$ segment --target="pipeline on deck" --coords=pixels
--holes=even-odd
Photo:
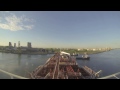
[[[39,67],[36,69],[30,74],[31,78],[38,79],[80,79],[91,78],[95,78],[95,72],[91,69],[86,66],[82,67],[79,67],[76,61],[76,59],[65,53],[59,54],[61,53],[57,53],[47,61],[43,66],[44,67],[39,68]]]

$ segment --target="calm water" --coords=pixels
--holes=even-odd
[[[0,53],[0,69],[2,69],[9,72],[22,76],[27,77],[30,75],[28,73],[33,71],[34,69],[40,65],[43,65],[46,61],[46,60],[52,56],[54,55],[21,55],[6,53]],[[87,61],[81,60],[77,60],[79,66],[82,65],[86,65],[91,68],[95,71],[97,71],[102,70],[101,77],[104,76],[118,72],[120,72],[120,49],[115,49],[117,50],[112,50],[108,52],[105,52],[97,54],[90,55],[91,59],[89,61],[85,60]],[[0,72],[0,79],[8,79],[11,77]]]

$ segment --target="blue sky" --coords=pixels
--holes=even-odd
[[[31,42],[33,47],[40,47],[47,48],[45,47],[56,48],[89,48],[106,47],[119,48],[120,46],[120,12],[118,11],[0,11],[0,45],[8,45],[9,42],[16,43],[17,43],[18,46],[18,41],[20,41],[22,46],[26,46],[27,42]]]

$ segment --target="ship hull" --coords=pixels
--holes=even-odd
[[[76,57],[77,60],[90,60],[90,57],[85,58],[81,57]]]

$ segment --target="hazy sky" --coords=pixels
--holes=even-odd
[[[12,42],[12,46],[16,42],[18,46],[18,41],[20,41],[22,46],[26,46],[27,42],[31,42],[33,47],[46,47],[65,48],[84,48],[103,47],[120,47],[120,11],[0,11],[0,45],[8,45],[9,42]]]

